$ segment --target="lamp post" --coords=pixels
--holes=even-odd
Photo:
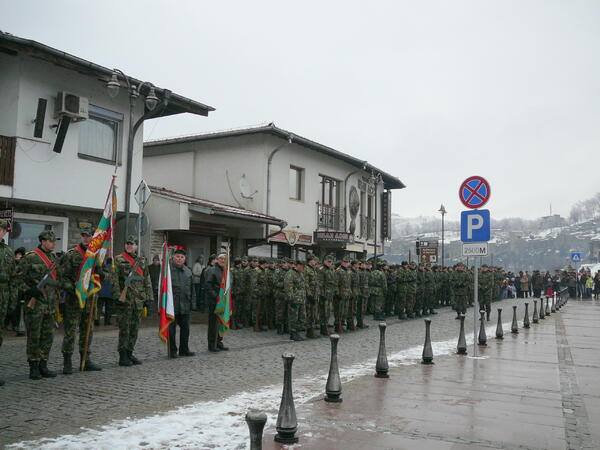
[[[137,86],[131,82],[128,76],[118,69],[113,69],[112,78],[105,84],[110,98],[116,98],[121,88],[119,77],[123,78],[126,83],[129,96],[129,123],[127,151],[126,185],[125,194],[125,240],[129,234],[130,205],[133,151],[134,138],[137,131],[144,120],[151,117],[160,101],[156,95],[154,85],[148,82],[143,82]],[[145,96],[145,106],[148,110],[150,114],[144,114],[135,124],[133,123],[135,106],[143,87],[147,87],[149,92]],[[160,110],[165,108],[170,95],[169,91],[163,90],[163,106]]]
[[[446,211],[444,206],[443,203],[438,211],[441,213],[442,221],[442,246],[441,250],[442,254],[442,267],[446,266],[445,265],[444,243],[444,231],[445,233],[444,224],[444,217],[447,211]]]
[[[382,180],[382,175],[378,172],[376,175],[372,169],[371,173],[370,182],[374,187],[374,198],[375,218],[374,241],[374,257],[376,258],[378,257],[377,250],[377,245],[378,217],[378,210],[377,206],[378,202],[378,185]]]

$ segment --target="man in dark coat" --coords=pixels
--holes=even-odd
[[[179,249],[174,252],[171,264],[171,277],[175,315],[175,319],[169,326],[169,344],[170,348],[169,357],[174,358],[178,357],[176,341],[176,328],[178,325],[180,329],[179,352],[179,356],[195,356],[194,352],[190,351],[188,343],[190,331],[189,327],[190,321],[190,312],[192,307],[192,303],[195,299],[192,271],[185,265],[186,251]]]
[[[217,258],[215,264],[209,268],[206,275],[205,288],[206,300],[208,311],[208,350],[212,352],[225,351],[229,349],[223,345],[222,337],[218,335],[218,318],[215,312],[225,263],[226,255],[221,253]]]

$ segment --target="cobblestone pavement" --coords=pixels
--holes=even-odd
[[[158,340],[156,327],[141,328],[136,353],[144,365],[127,368],[117,366],[117,327],[98,327],[92,348],[94,361],[104,369],[100,372],[77,373],[66,377],[60,373],[62,358],[60,351],[62,335],[57,331],[49,363],[49,367],[60,372],[57,378],[34,381],[27,379],[28,368],[25,356],[25,338],[6,338],[0,353],[0,372],[7,383],[0,390],[0,444],[77,433],[84,427],[99,427],[114,420],[143,417],[200,401],[221,399],[236,393],[281,383],[281,354],[288,350],[296,354],[294,376],[321,375],[327,373],[330,354],[329,341],[323,338],[296,343],[270,332],[256,333],[248,329],[230,332],[224,340],[231,350],[214,354],[206,351],[206,325],[196,323],[191,326],[190,348],[198,354],[190,358],[166,359],[166,347]],[[379,335],[375,321],[369,320],[370,329],[343,334],[339,346],[339,360],[342,367],[376,358]],[[404,322],[389,317],[386,338],[387,349],[390,353],[423,344],[425,327],[422,318]],[[432,319],[432,340],[440,341],[457,338],[459,322],[449,308],[442,308]],[[503,321],[508,322],[512,316],[507,313],[513,304],[519,304],[518,321],[523,319],[523,299],[494,302],[493,307],[504,307]],[[472,334],[473,310],[467,311],[466,332]],[[163,395],[165,380],[169,380],[170,392],[168,396]],[[491,325],[496,318],[495,308],[492,317]]]

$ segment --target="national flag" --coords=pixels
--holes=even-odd
[[[227,249],[226,257],[219,292],[215,309],[215,313],[219,321],[219,327],[218,331],[220,336],[222,337],[230,330],[231,304],[231,276],[229,268],[229,261],[230,257],[229,253],[229,249]]]
[[[85,308],[87,298],[100,290],[101,286],[99,275],[95,273],[96,266],[103,264],[108,253],[112,258],[112,240],[113,232],[116,220],[117,206],[117,199],[115,181],[116,175],[113,175],[109,190],[105,204],[103,215],[87,248],[80,267],[76,285],[76,292],[81,308]]]
[[[168,329],[171,322],[173,322],[175,314],[172,287],[171,272],[169,260],[169,254],[167,242],[164,242],[162,248],[161,271],[159,282],[159,313],[160,317],[159,326],[159,336],[164,343],[168,342]]]

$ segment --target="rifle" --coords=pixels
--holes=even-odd
[[[145,279],[136,273],[136,269],[138,268],[142,258],[138,258],[132,268],[125,281],[123,289],[121,292],[118,301],[124,303],[126,300],[126,296],[129,288],[136,290],[131,285],[133,281],[142,281]]]
[[[41,291],[47,287],[45,286],[54,287],[59,287],[59,282],[50,277],[51,272],[55,270],[59,265],[66,255],[66,251],[62,256],[57,259],[47,271],[43,278],[37,283],[36,288]],[[34,309],[37,303],[38,299],[34,297],[31,297],[27,304],[27,308]]]

